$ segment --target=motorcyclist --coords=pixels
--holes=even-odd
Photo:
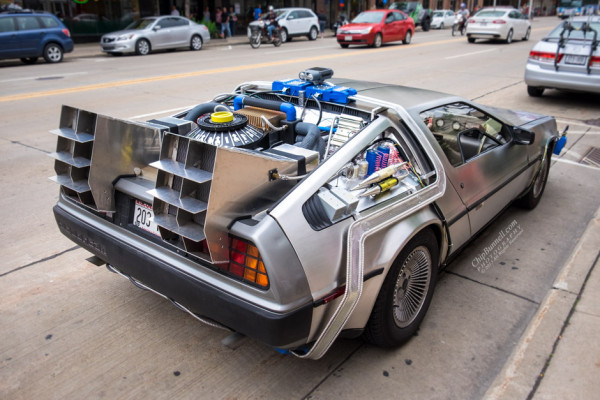
[[[470,12],[469,11],[466,7],[466,5],[465,3],[461,3],[460,8],[457,12],[456,15],[462,17],[461,24],[462,25],[464,25],[469,17],[470,16]]]
[[[276,14],[272,5],[268,5],[268,13],[266,19],[268,25],[267,29],[268,37],[269,41],[272,41],[273,37],[273,32],[276,28],[277,27]]]

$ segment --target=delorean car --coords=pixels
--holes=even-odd
[[[564,144],[553,117],[481,106],[463,98],[427,90],[347,79],[334,79],[331,69],[316,67],[302,71],[297,79],[247,82],[198,106],[170,117],[138,122],[118,119],[63,105],[58,129],[51,131],[58,136],[54,179],[61,187],[54,213],[59,229],[64,235],[102,260],[109,269],[162,296],[204,323],[251,337],[279,350],[312,360],[322,357],[338,337],[362,337],[378,346],[391,347],[404,343],[415,333],[426,313],[432,297],[438,272],[479,232],[514,202],[532,210],[541,199],[549,173],[551,152]]]

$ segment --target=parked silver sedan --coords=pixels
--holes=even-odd
[[[600,93],[600,50],[597,45],[600,34],[600,16],[581,16],[562,22],[544,38],[534,46],[530,52],[525,71],[525,80],[529,96],[540,97],[546,88],[553,88],[587,92]]]
[[[188,47],[192,50],[200,50],[204,44],[210,40],[210,35],[207,27],[189,20],[183,17],[173,16],[160,16],[143,18],[133,22],[123,30],[110,33],[102,36],[100,43],[103,51],[110,54],[135,53],[139,55],[146,55],[155,50],[182,48]]]

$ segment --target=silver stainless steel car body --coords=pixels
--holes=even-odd
[[[466,34],[469,42],[472,43],[477,39],[486,39],[503,40],[510,44],[513,39],[528,40],[531,30],[531,25],[527,17],[517,10],[511,7],[493,7],[489,8],[485,8],[479,11],[473,16],[469,18],[466,30]]]
[[[339,335],[367,332],[377,345],[389,343],[372,331],[374,315],[382,315],[392,329],[413,334],[424,316],[432,294],[437,271],[509,204],[520,196],[539,201],[550,165],[547,155],[557,137],[555,119],[535,114],[482,107],[462,98],[426,90],[352,80],[330,79],[325,83],[310,81],[320,74],[331,76],[327,69],[314,68],[301,74],[306,80],[249,82],[235,88],[235,97],[226,95],[175,116],[141,123],[120,120],[64,106],[58,135],[55,170],[62,191],[54,211],[61,232],[140,286],[159,293],[204,322],[243,333],[301,357],[316,359],[323,355]],[[405,297],[417,293],[418,306],[408,311],[407,320],[395,311]],[[417,290],[419,266],[426,277],[427,287]],[[448,159],[456,141],[462,161]],[[159,231],[150,230],[151,221],[139,219],[149,212]],[[381,169],[371,174],[360,171],[376,165],[378,155]],[[394,308],[393,314],[378,311],[381,305]],[[393,346],[407,338],[391,340]]]
[[[109,33],[102,36],[100,42],[103,51],[110,54],[133,53],[145,55],[154,50],[184,48],[189,48],[193,50],[200,50],[204,44],[210,40],[210,34],[205,25],[198,24],[183,17],[173,16],[160,16],[158,17],[146,17],[133,22],[123,30]]]
[[[561,23],[532,48],[528,58],[525,71],[525,82],[528,86],[528,93],[533,96],[541,96],[545,88],[552,88],[586,92],[600,93],[600,50],[597,43],[600,38],[600,17],[596,16],[574,17]]]

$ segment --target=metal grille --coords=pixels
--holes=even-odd
[[[592,147],[586,154],[582,159],[580,162],[581,164],[593,166],[599,168],[600,168],[600,148],[594,147]]]

